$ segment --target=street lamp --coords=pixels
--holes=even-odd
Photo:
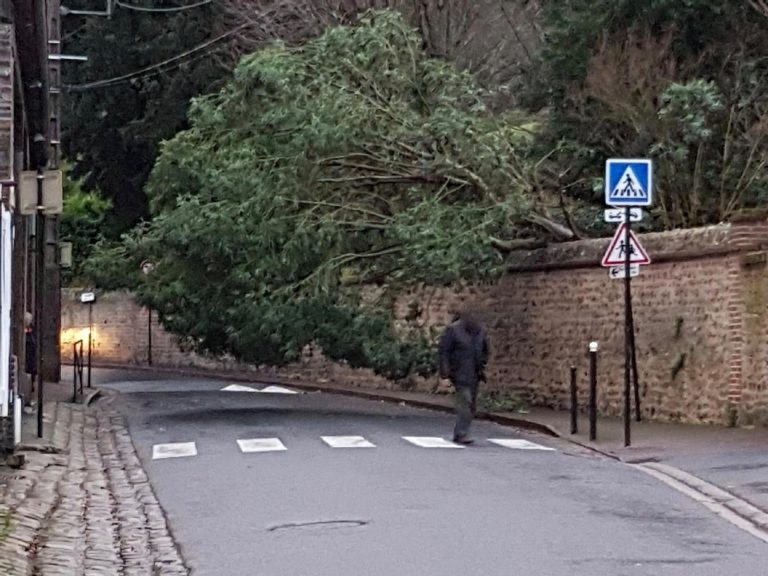
[[[147,357],[148,365],[152,367],[152,310],[150,306],[148,306],[148,342]],[[141,271],[145,276],[145,277],[152,273],[155,267],[154,263],[150,261],[143,261],[140,266]]]

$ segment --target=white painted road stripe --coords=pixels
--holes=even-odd
[[[260,391],[256,389],[251,387],[236,384],[232,384],[225,387],[221,389],[221,391],[234,392],[250,392],[255,393]]]
[[[425,448],[463,448],[464,446],[454,443],[438,437],[416,437],[404,436],[403,439],[408,442],[417,446]]]
[[[524,440],[520,439],[489,439],[489,441],[500,446],[512,449],[523,450],[555,451],[555,449]]]
[[[185,457],[196,456],[197,454],[196,446],[195,442],[187,442],[185,443],[176,443],[158,444],[153,446],[153,460],[158,459]]]
[[[259,391],[263,393],[284,394],[298,394],[301,393],[290,389],[279,386],[269,386]]]
[[[361,436],[321,436],[322,440],[328,445],[333,448],[373,448],[376,446]]]
[[[260,439],[238,439],[237,442],[242,452],[247,453],[254,453],[276,451],[283,451],[287,450],[284,444],[277,438],[262,438]]]

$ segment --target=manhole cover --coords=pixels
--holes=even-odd
[[[353,528],[361,527],[367,525],[369,521],[357,520],[328,520],[326,521],[318,521],[291,523],[281,524],[268,528],[268,532],[274,532],[286,530],[315,530],[330,529]]]

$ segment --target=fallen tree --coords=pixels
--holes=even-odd
[[[485,281],[502,272],[505,251],[521,242],[540,241],[546,230],[568,235],[569,230],[534,211],[531,150],[538,122],[518,111],[494,114],[470,74],[426,53],[417,34],[395,13],[385,12],[368,15],[359,26],[330,28],[320,37],[296,48],[278,44],[243,58],[228,85],[218,93],[195,100],[190,113],[190,128],[165,143],[147,187],[154,220],[90,261],[90,272],[106,286],[132,281],[141,300],[160,312],[164,325],[202,351],[230,354],[251,362],[278,364],[296,359],[307,344],[317,343],[329,357],[368,367],[395,379],[434,369],[430,335],[393,326],[393,301],[402,290],[422,284],[445,285],[464,280]],[[138,262],[149,258],[156,264],[153,273],[139,279]]]

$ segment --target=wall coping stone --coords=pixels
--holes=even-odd
[[[768,220],[759,223],[741,224],[721,224],[707,227],[641,234],[640,240],[654,263],[689,260],[760,250],[768,245]],[[507,258],[508,263],[507,272],[523,272],[552,271],[580,268],[593,268],[599,265],[604,253],[607,249],[611,238],[600,238],[555,244],[534,250],[511,252]]]

